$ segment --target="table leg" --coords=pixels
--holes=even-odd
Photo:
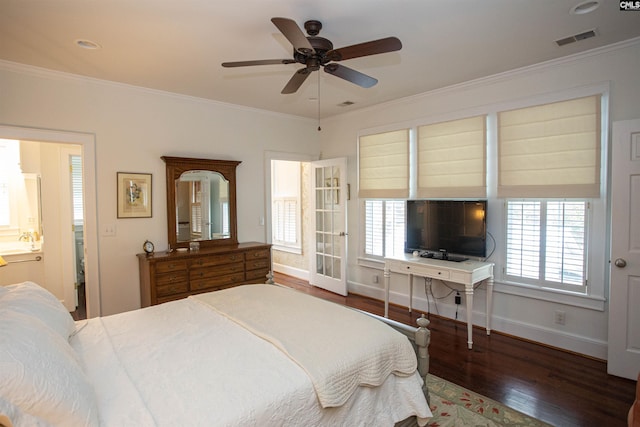
[[[408,302],[409,313],[412,313],[412,305],[413,285],[413,274],[409,274],[408,283],[409,281],[409,304]]]
[[[491,325],[493,298],[493,290],[494,280],[492,274],[487,280],[487,288],[486,290],[487,294],[486,299],[487,297],[486,318],[486,331],[487,335],[490,335],[491,329]]]
[[[473,299],[473,284],[465,287],[466,302],[467,320],[468,345],[468,349],[471,350],[473,345],[472,334],[472,321]]]
[[[389,297],[390,279],[390,271],[389,269],[385,267],[383,271],[384,280],[385,288],[385,293],[384,314],[384,318],[388,318]]]

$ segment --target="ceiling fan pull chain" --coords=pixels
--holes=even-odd
[[[318,109],[318,126],[317,130],[320,131],[321,131],[320,120],[320,73],[318,73],[318,83],[317,87],[318,95],[317,93]]]

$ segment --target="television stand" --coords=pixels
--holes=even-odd
[[[396,257],[385,257],[384,275],[385,289],[385,309],[384,316],[388,318],[389,295],[391,272],[404,274],[408,274],[409,298],[409,312],[412,312],[413,282],[413,276],[425,277],[463,285],[465,290],[465,307],[467,320],[468,348],[472,350],[472,325],[474,285],[486,280],[487,287],[486,310],[486,333],[490,336],[491,325],[493,282],[493,263],[467,260],[460,262],[454,262],[417,256],[415,257],[411,254],[403,254]]]

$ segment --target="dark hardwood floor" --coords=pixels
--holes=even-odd
[[[555,426],[626,426],[627,413],[635,397],[635,381],[607,375],[605,362],[530,342],[493,331],[488,337],[483,329],[474,328],[474,343],[472,351],[467,349],[467,339],[466,324],[430,314],[431,323],[430,373],[474,391]],[[384,302],[353,294],[344,297],[311,286],[303,280],[276,273],[275,278],[276,282],[335,302],[381,315],[384,311]],[[389,317],[400,322],[413,325],[420,312],[409,314],[406,308],[390,305]]]

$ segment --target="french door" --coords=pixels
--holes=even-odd
[[[311,162],[311,202],[313,214],[311,220],[313,232],[309,280],[311,284],[341,295],[347,296],[346,270],[347,222],[346,202],[347,198],[346,171],[347,163],[346,158],[340,158]]]

